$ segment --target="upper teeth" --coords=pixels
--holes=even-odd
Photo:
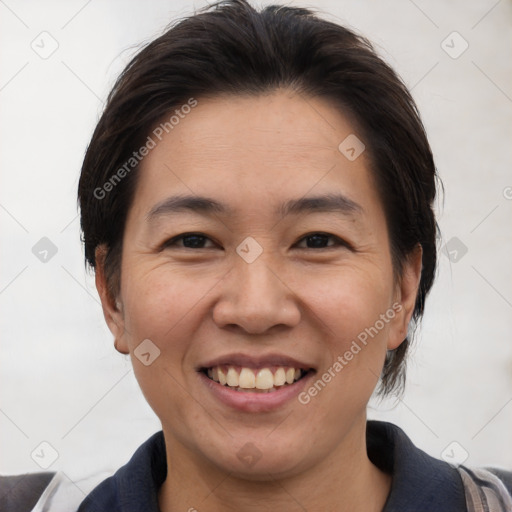
[[[218,367],[209,368],[207,372],[208,376],[213,380],[223,385],[227,385],[231,387],[247,389],[255,389],[265,390],[280,386],[287,384],[291,384],[302,376],[302,370],[289,367],[276,367],[274,374],[270,368],[262,368],[257,370],[245,367],[237,368],[231,366],[227,367],[216,366]]]

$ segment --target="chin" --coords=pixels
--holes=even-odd
[[[288,441],[284,447],[282,443],[269,443],[268,439],[263,438],[255,442],[251,440],[251,436],[247,436],[242,440],[232,440],[228,446],[220,447],[212,453],[212,445],[210,444],[207,453],[202,452],[217,469],[228,474],[232,477],[252,481],[270,481],[280,478],[291,477],[304,471],[308,465],[305,459],[303,450],[306,443],[295,442],[294,445],[302,447],[300,451]],[[220,457],[218,452],[223,453]]]

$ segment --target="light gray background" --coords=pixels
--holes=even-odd
[[[114,351],[110,333],[105,326],[92,277],[84,271],[75,196],[81,160],[111,85],[138,45],[159,35],[169,21],[205,5],[205,1],[28,1],[0,0],[0,146],[0,225],[0,296],[1,332],[0,472],[9,474],[42,470],[30,456],[46,440],[59,454],[49,469],[64,470],[71,479],[119,467],[148,436],[161,427],[140,393],[128,359]],[[512,6],[509,0],[455,1],[396,0],[384,2],[367,1],[312,0],[287,3],[317,8],[368,36],[411,88],[422,113],[446,192],[437,209],[443,236],[440,246],[448,242],[454,262],[441,252],[438,279],[427,304],[427,314],[409,364],[408,385],[404,398],[371,403],[369,416],[395,422],[405,430],[417,445],[438,458],[444,451],[456,461],[468,453],[467,465],[494,464],[512,468],[512,269],[511,215],[512,211],[511,137],[512,115]],[[59,251],[44,264],[31,250],[42,237],[48,237]],[[55,52],[44,60],[37,52],[50,51],[53,39],[59,44]],[[42,462],[50,463],[53,451],[45,446]],[[470,46],[457,58],[451,58],[462,50],[465,40]]]

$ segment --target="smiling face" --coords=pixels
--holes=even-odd
[[[255,479],[295,475],[337,460],[336,465],[364,454],[365,407],[380,375],[387,349],[396,348],[404,338],[414,304],[421,265],[421,254],[406,263],[400,284],[394,278],[385,215],[369,171],[366,151],[352,162],[337,146],[356,130],[344,116],[323,100],[301,97],[286,90],[263,96],[198,99],[198,106],[157,144],[142,162],[135,197],[127,219],[123,245],[119,310],[108,300],[99,249],[97,281],[107,321],[116,338],[117,349],[131,353],[134,370],[145,397],[162,422],[171,467],[187,464]],[[148,366],[139,360],[140,352],[153,354],[153,343],[161,352]],[[147,364],[154,355],[140,358]]]

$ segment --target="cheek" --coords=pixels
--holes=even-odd
[[[376,385],[383,366],[387,347],[388,333],[394,317],[393,302],[393,280],[388,275],[377,271],[377,267],[369,274],[353,267],[349,269],[343,269],[324,279],[303,279],[309,305],[312,313],[311,317],[323,331],[323,341],[325,350],[322,370],[317,377],[326,383],[326,389],[322,393],[323,397],[318,404],[324,400],[330,405],[328,414],[331,419],[336,418],[350,410],[354,411],[366,404]],[[323,389],[322,382],[316,388]]]
[[[171,345],[175,354],[179,354],[180,345],[190,338],[198,323],[194,321],[194,317],[200,315],[212,284],[209,279],[192,279],[182,272],[174,271],[163,266],[155,268],[146,268],[142,265],[138,268],[132,267],[132,270],[122,283],[122,294],[125,311],[125,323],[129,340],[130,349],[134,349],[137,344],[143,339],[148,338],[155,342],[163,352]]]
[[[147,401],[160,418],[165,417],[170,403],[175,409],[175,415],[180,415],[176,411],[186,410],[189,395],[183,391],[186,378],[183,361],[190,355],[191,342],[200,326],[200,319],[204,314],[204,310],[209,291],[213,286],[200,279],[191,279],[182,273],[174,272],[164,267],[151,267],[140,263],[138,268],[131,266],[131,272],[126,274],[122,286],[123,305],[125,312],[126,339],[130,352],[134,372],[144,395]],[[137,347],[147,338],[158,348],[158,356],[147,366],[139,356],[143,352]]]
[[[374,324],[392,305],[393,290],[392,279],[381,272],[369,272],[354,267],[339,269],[326,275],[313,277],[305,275],[301,279],[303,283],[298,284],[298,288],[304,290],[304,301],[312,310],[315,316],[323,325],[326,330],[328,339],[337,340],[342,344],[349,342]],[[378,330],[387,330],[383,328]]]

